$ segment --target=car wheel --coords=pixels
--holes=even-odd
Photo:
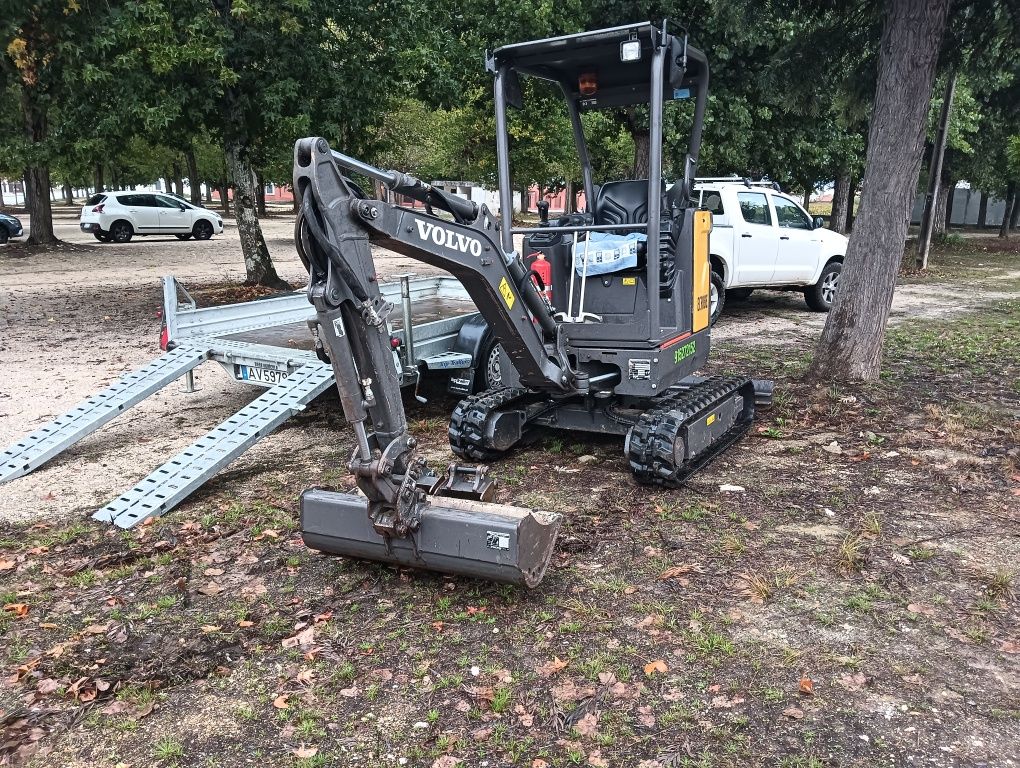
[[[734,289],[730,289],[726,294],[727,300],[739,301],[743,301],[749,298],[753,292],[754,289],[750,288],[738,288]]]
[[[838,287],[842,266],[837,260],[827,263],[820,276],[818,282],[805,290],[805,300],[810,309],[821,312],[827,312],[831,309]]]
[[[207,240],[211,238],[214,230],[212,224],[208,221],[203,219],[196,222],[193,228],[193,234],[196,240]]]
[[[182,241],[185,241],[191,239],[193,233],[183,233],[181,234],[175,234],[176,238]]]
[[[711,272],[710,287],[710,299],[709,303],[710,317],[710,325],[714,325],[721,313],[725,303],[727,295],[722,276],[718,272]]]
[[[0,225],[0,245],[4,245],[8,243],[9,239],[9,233],[5,226]]]
[[[98,232],[93,232],[93,235],[96,240],[102,242],[110,242],[111,238],[110,234],[107,232],[96,231]]]
[[[502,353],[502,348],[494,337],[490,336],[484,345],[479,360],[476,377],[477,384],[476,391],[482,391],[504,387],[500,361]]]
[[[116,243],[128,243],[132,238],[134,233],[132,225],[128,222],[123,220],[118,220],[111,225],[109,232],[109,237]]]

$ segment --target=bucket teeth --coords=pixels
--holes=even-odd
[[[385,538],[374,530],[368,514],[368,501],[364,497],[311,488],[301,496],[301,527],[306,546],[326,553],[531,587],[541,582],[553,553],[556,536],[562,520],[559,514],[505,505],[448,497],[429,497],[422,510],[419,528],[405,538]]]

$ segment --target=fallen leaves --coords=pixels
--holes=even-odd
[[[536,672],[543,677],[551,677],[564,669],[568,666],[568,662],[562,660],[555,656],[554,659],[536,667]]]
[[[915,603],[911,603],[907,605],[907,610],[912,613],[925,615],[926,616],[934,616],[935,612],[935,608],[927,604]]]
[[[209,596],[214,596],[219,594],[224,591],[224,587],[215,581],[210,581],[210,582],[197,589],[199,593]]]
[[[0,571],[12,570],[12,569],[16,568],[17,563],[13,560],[5,560],[0,560]]]
[[[282,640],[282,647],[288,649],[300,646],[304,646],[311,645],[314,640],[314,626],[309,626],[293,636]]]
[[[805,676],[800,679],[798,689],[800,694],[811,695],[815,692],[813,691],[814,681],[810,678]]]
[[[655,660],[646,664],[643,669],[646,676],[651,677],[656,674],[664,674],[669,671],[667,664],[662,660]]]
[[[598,724],[599,720],[598,713],[594,712],[589,712],[579,719],[574,725],[574,729],[580,736],[592,738],[596,736],[598,732]]]
[[[282,710],[289,708],[289,695],[285,694],[281,694],[274,699],[272,703],[274,708]]]
[[[858,672],[853,674],[843,674],[836,680],[839,685],[847,690],[854,691],[858,691],[863,689],[867,682],[867,677],[864,673]]]
[[[292,750],[292,754],[299,759],[309,759],[313,757],[318,753],[318,749],[315,747],[306,747],[303,745]]]
[[[1020,642],[1012,640],[1008,641],[1004,641],[999,648],[1002,652],[1010,654],[1020,654]]]
[[[434,760],[431,765],[431,768],[455,768],[463,762],[462,759],[447,755],[442,755]]]
[[[799,720],[804,718],[804,711],[796,706],[791,706],[782,711],[782,715],[791,719]]]
[[[27,603],[9,603],[4,605],[4,611],[8,612],[18,618],[22,618],[28,614],[30,608]]]

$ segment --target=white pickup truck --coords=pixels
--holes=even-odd
[[[779,191],[771,182],[752,182],[734,178],[698,179],[695,188],[701,206],[713,213],[713,227],[710,237],[712,276],[710,302],[712,323],[718,318],[727,299],[745,300],[755,288],[803,291],[808,307],[825,312],[830,309],[836,292],[848,241],[844,236],[824,228],[821,217],[812,218],[795,200]]]

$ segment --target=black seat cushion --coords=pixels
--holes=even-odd
[[[634,224],[646,223],[648,219],[648,181],[639,179],[608,182],[602,185],[596,197],[593,209],[595,225]]]

